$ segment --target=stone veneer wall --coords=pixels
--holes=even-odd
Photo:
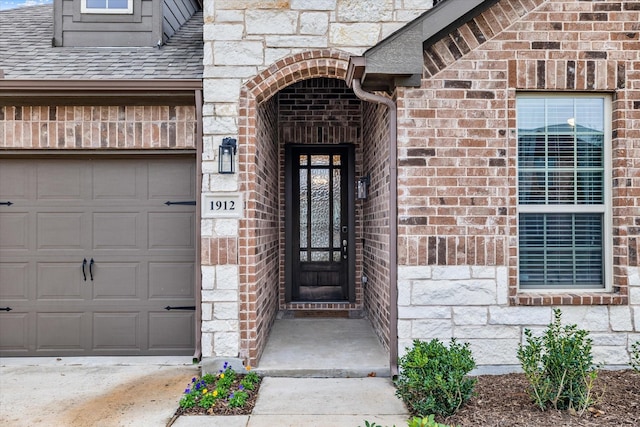
[[[0,106],[0,149],[195,149],[196,127],[195,107],[190,106],[28,106]]]
[[[517,366],[516,348],[523,340],[523,328],[541,330],[552,321],[552,307],[561,307],[564,321],[591,331],[596,359],[608,365],[626,365],[631,344],[640,339],[640,282],[638,242],[640,231],[640,120],[640,3],[636,1],[502,0],[425,50],[425,75],[420,89],[399,89],[400,186],[422,196],[422,200],[400,195],[399,282],[399,353],[416,338],[424,339],[456,337],[470,343],[479,365]],[[517,280],[517,193],[515,99],[518,91],[539,91],[613,94],[612,173],[613,248],[614,282],[611,292],[533,293],[519,291]]]
[[[273,96],[280,90],[296,82],[317,77],[344,78],[349,54],[358,55],[432,6],[431,0],[302,0],[209,0],[204,2],[204,50],[203,165],[203,193],[226,191],[243,193],[247,202],[246,217],[255,218],[259,213],[254,206],[255,189],[252,183],[256,170],[254,160],[257,142],[256,119],[258,105]],[[254,270],[252,249],[254,229],[240,227],[241,221],[205,219],[202,223],[202,253],[211,248],[217,252],[215,257],[203,261],[203,286],[214,286],[212,282],[235,288],[228,293],[203,292],[203,308],[218,301],[242,304],[240,289],[254,290],[259,280]],[[202,331],[203,358],[246,357],[244,347],[254,348],[254,344],[240,344],[240,334],[255,340],[240,330],[240,322],[223,322]],[[238,157],[239,173],[232,175],[217,175],[217,149],[222,137],[237,137],[239,145]]]

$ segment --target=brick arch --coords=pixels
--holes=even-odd
[[[279,60],[245,83],[242,90],[241,99],[246,89],[246,95],[255,99],[258,104],[268,99],[282,89],[299,81],[319,77],[330,77],[345,80],[350,55],[345,52],[333,49],[320,49],[307,51],[290,55]]]
[[[257,127],[260,122],[260,105],[268,109],[269,105],[268,101],[281,90],[300,81],[321,77],[345,80],[350,55],[342,51],[331,49],[317,49],[290,55],[279,60],[246,82],[241,88],[239,103],[238,126],[238,169],[240,181],[240,190],[244,195],[246,203],[245,217],[241,219],[238,234],[239,289],[240,309],[239,315],[240,331],[240,357],[250,364],[255,364],[262,353],[272,321],[273,308],[277,312],[279,302],[270,297],[269,309],[265,309],[265,295],[272,295],[274,289],[270,287],[274,277],[265,279],[265,264],[259,259],[265,255],[259,249],[265,238],[265,230],[261,226],[267,213],[260,211],[260,206],[264,206],[264,188],[260,186],[264,178],[258,169],[270,150],[270,146],[265,146],[264,136]],[[269,174],[280,173],[272,169]]]

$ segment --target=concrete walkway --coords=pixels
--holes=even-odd
[[[409,415],[404,405],[395,395],[395,389],[389,378],[264,378],[255,407],[251,416],[180,416],[172,426],[179,427],[293,427],[307,426],[338,427],[365,427],[365,420],[382,426],[406,427]]]

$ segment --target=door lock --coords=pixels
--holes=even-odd
[[[345,259],[345,261],[348,257],[347,246],[348,244],[346,239],[343,239],[342,242],[342,249],[343,259]]]

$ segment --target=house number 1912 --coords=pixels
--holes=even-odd
[[[226,200],[224,201],[218,200],[216,201],[211,201],[210,204],[210,209],[220,211],[220,210],[227,211],[234,211],[235,209],[235,201],[233,200]]]
[[[224,192],[219,192],[217,193],[208,193],[203,194],[202,213],[202,218],[243,218],[243,201],[241,193]]]

